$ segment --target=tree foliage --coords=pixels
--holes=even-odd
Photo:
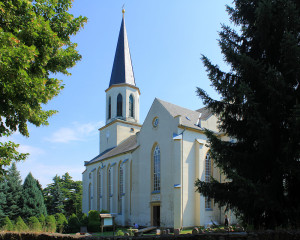
[[[2,222],[6,215],[5,213],[6,199],[7,183],[6,181],[0,181],[0,223]]]
[[[300,214],[300,200],[299,196],[300,176],[300,92],[299,84],[300,68],[300,2],[295,0],[234,0],[234,7],[227,6],[227,10],[233,23],[240,28],[238,32],[223,24],[219,43],[225,60],[231,67],[230,72],[223,72],[218,66],[212,64],[204,55],[202,59],[213,86],[222,97],[220,101],[215,100],[208,96],[204,90],[198,88],[198,94],[203,100],[205,105],[220,118],[220,130],[228,135],[234,141],[223,141],[211,132],[206,131],[209,141],[211,154],[216,164],[230,180],[222,183],[214,179],[209,183],[197,181],[196,186],[203,195],[212,198],[221,206],[226,206],[240,213],[245,221],[256,226],[274,227],[299,224]]]
[[[37,217],[33,216],[34,217],[30,217],[28,220],[28,225],[30,230],[36,232],[38,232],[42,231],[42,226]]]
[[[88,214],[88,231],[93,232],[98,232],[100,229],[101,222],[100,219],[100,212],[96,210],[90,210]]]
[[[0,2],[0,51],[1,55],[0,68],[0,137],[7,136],[18,130],[23,136],[29,136],[27,124],[29,122],[37,126],[49,124],[47,119],[57,111],[51,110],[43,110],[42,106],[47,103],[63,89],[62,81],[52,76],[57,73],[70,74],[67,70],[75,65],[81,58],[76,49],[77,44],[71,41],[70,36],[75,35],[83,26],[87,19],[81,16],[76,18],[68,12],[72,4],[72,0],[61,0],[57,1],[47,0],[8,0]],[[10,142],[8,143],[0,143],[0,173],[3,173],[3,166],[9,165],[12,160],[22,160],[27,156],[20,154],[16,151],[17,145]]]
[[[13,231],[14,229],[14,227],[10,219],[6,216],[3,221],[3,223],[1,223],[1,229],[5,231]]]
[[[48,215],[45,220],[45,228],[47,232],[51,232],[52,233],[56,231],[56,221],[54,216],[52,215]]]
[[[23,232],[28,230],[28,226],[26,224],[20,216],[17,217],[19,218],[17,218],[14,226],[14,230],[19,232]]]
[[[38,217],[42,214],[47,215],[46,205],[45,207],[43,195],[39,188],[37,184],[37,182],[33,177],[31,173],[29,173],[25,179],[23,186],[23,198],[22,196],[23,201],[23,205],[22,214],[25,218],[34,217]]]
[[[78,218],[75,214],[73,214],[69,217],[68,222],[68,223],[66,231],[69,233],[76,233],[80,231],[80,222]]]
[[[5,203],[3,203],[2,208],[4,212],[5,215],[9,217],[9,219],[14,220],[19,216],[21,215],[22,205],[22,187],[21,182],[22,182],[19,171],[17,170],[16,165],[14,162],[11,167],[8,171],[7,175],[4,180],[6,183],[6,190],[7,191],[2,194],[3,200],[5,197]]]
[[[47,185],[43,192],[45,198],[45,202],[47,206],[48,212],[52,214],[59,213],[59,212],[63,213],[68,217],[74,213],[77,215],[81,214],[82,210],[82,186],[81,181],[76,181],[72,180],[72,178],[69,173],[65,173],[62,177],[56,175],[53,179],[53,183]]]
[[[65,229],[67,226],[68,222],[64,214],[62,213],[56,213],[55,215],[57,230],[57,232],[62,233],[63,233]]]

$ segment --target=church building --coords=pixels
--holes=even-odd
[[[179,228],[205,225],[211,222],[223,223],[225,212],[214,203],[197,192],[194,184],[197,178],[203,181],[210,181],[211,176],[225,182],[225,177],[221,175],[219,170],[215,167],[210,156],[204,129],[210,129],[222,138],[228,138],[223,134],[219,133],[217,125],[217,119],[208,109],[190,110],[159,99],[155,98],[149,111],[142,125],[139,119],[140,100],[140,90],[134,76],[123,11],[123,16],[110,81],[106,92],[106,125],[100,128],[100,154],[89,161],[85,161],[85,170],[82,175],[83,185],[83,212],[87,213],[91,210],[106,210],[115,215],[116,224],[124,226],[131,226],[134,222],[141,226],[157,226],[169,228]]]

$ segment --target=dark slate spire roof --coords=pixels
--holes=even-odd
[[[135,86],[134,74],[133,71],[131,59],[130,52],[127,35],[125,24],[124,14],[123,12],[123,17],[119,34],[118,41],[116,49],[114,61],[110,80],[109,87],[113,85],[118,84],[126,83]]]

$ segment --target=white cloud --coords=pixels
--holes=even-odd
[[[21,143],[18,149],[19,152],[24,153],[29,153],[31,157],[32,156],[36,156],[41,155],[45,153],[43,149],[30,146],[31,145],[23,145]]]
[[[82,141],[86,140],[89,136],[93,136],[99,132],[97,131],[99,127],[103,126],[103,122],[98,122],[81,124],[77,122],[73,122],[75,123],[72,123],[72,127],[64,127],[59,129],[55,132],[54,132],[50,138],[46,138],[46,140],[51,142],[58,143],[68,143],[72,141]]]

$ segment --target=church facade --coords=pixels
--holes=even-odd
[[[211,176],[225,182],[225,178],[215,166],[209,155],[209,150],[206,145],[207,139],[204,133],[205,128],[212,130],[222,138],[227,137],[218,132],[217,119],[210,111],[205,108],[194,111],[172,104],[156,98],[153,103],[142,125],[139,121],[139,105],[140,91],[135,82],[131,60],[129,47],[123,15],[109,86],[105,91],[106,95],[106,125],[100,128],[100,154],[91,160],[85,162],[85,170],[82,175],[83,185],[83,212],[87,213],[91,210],[106,210],[114,214],[118,225],[129,226],[136,222],[141,226],[156,226],[172,228],[179,228],[206,225],[212,221],[222,223],[226,212],[215,204],[195,191],[194,181],[199,178],[204,181],[210,181]]]

